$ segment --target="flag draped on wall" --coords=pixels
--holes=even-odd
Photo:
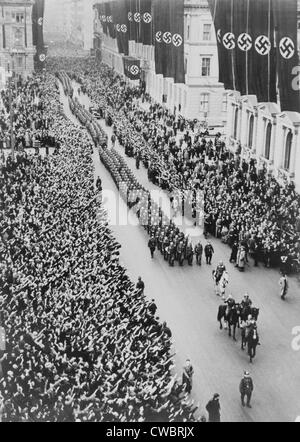
[[[113,19],[112,6],[111,2],[107,1],[105,5],[106,5],[105,8],[106,13],[107,25],[108,35],[112,38],[116,38],[116,32],[115,25]]]
[[[37,69],[43,69],[44,67],[46,56],[44,43],[43,30],[44,12],[45,4],[45,0],[35,0],[32,11],[32,26],[33,40],[33,44],[36,48],[35,64]]]
[[[124,70],[125,76],[132,80],[139,80],[141,75],[140,63],[139,59],[128,56],[124,56],[123,58]]]
[[[249,93],[256,95],[259,102],[277,102],[276,83],[276,52],[274,46],[274,24],[272,6],[272,0],[251,0],[249,12],[249,33],[251,36],[253,44],[251,50],[250,68],[251,73],[249,80]]]
[[[236,47],[233,53],[235,56],[234,63],[235,61],[235,69],[236,89],[244,95],[249,93],[249,67],[251,64],[252,44],[252,40],[249,33],[249,12],[250,0],[239,0],[235,5],[233,12],[233,28],[236,39],[235,43]]]
[[[170,3],[170,13],[171,33],[172,37],[171,52],[171,61],[170,65],[172,66],[171,77],[174,78],[174,83],[185,83],[184,55],[184,0],[172,0]]]
[[[156,73],[161,74],[165,77],[173,78],[175,83],[185,83],[184,60],[184,0],[154,0],[153,17],[154,24],[153,37],[155,48],[155,59]]]
[[[281,111],[291,111],[300,112],[300,94],[299,85],[296,85],[295,78],[298,72],[297,67],[299,65],[297,51],[297,0],[273,0],[276,30],[277,66],[279,87],[281,107]]]
[[[141,34],[140,39],[141,37],[141,43],[145,45],[151,45],[152,43],[152,27],[153,23],[152,10],[152,0],[141,0]]]
[[[276,102],[276,54],[274,42],[274,34],[275,30],[272,6],[273,0],[209,0],[211,10],[214,21],[217,39],[219,59],[219,79],[224,85],[225,89],[235,90],[243,94],[253,94],[257,96],[259,102]]]
[[[112,13],[113,21],[115,25],[116,35],[119,53],[126,55],[128,55],[129,50],[128,27],[128,17],[129,9],[127,0],[119,0],[112,3]]]

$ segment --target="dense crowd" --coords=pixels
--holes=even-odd
[[[173,113],[161,105],[153,102],[144,93],[142,88],[130,87],[107,66],[97,65],[93,61],[61,60],[67,72],[82,85],[82,90],[88,94],[105,118],[107,123],[113,126],[115,135],[127,153],[140,157],[148,170],[149,178],[159,185],[172,191],[187,191],[191,189],[201,189],[205,195],[205,232],[221,238],[233,248],[233,260],[236,255],[235,250],[244,247],[246,258],[249,252],[253,256],[256,266],[260,260],[267,266],[281,266],[284,271],[300,271],[300,196],[296,193],[293,183],[281,185],[263,169],[259,169],[256,160],[252,159],[248,162],[242,159],[239,153],[234,154],[227,148],[219,133],[214,137],[202,137],[195,132],[194,122],[186,121],[177,110]],[[147,107],[142,103],[147,100]]]
[[[9,87],[1,91],[0,101],[2,104],[0,114],[0,149],[11,148],[11,125],[10,116],[12,116],[13,138],[14,147],[17,151],[26,148],[38,148],[41,146],[55,146],[55,140],[52,128],[53,121],[48,112],[45,112],[44,103],[40,98],[43,94],[43,88],[42,77],[37,76],[26,82],[18,80],[12,82]]]
[[[31,155],[25,152],[18,153],[14,162],[10,156],[1,157],[0,172],[0,240],[1,276],[0,319],[6,333],[6,349],[0,353],[0,413],[2,421],[180,421],[193,421],[197,407],[193,407],[185,393],[185,388],[172,373],[171,332],[166,323],[161,323],[156,315],[157,308],[154,301],[147,301],[141,290],[132,283],[119,262],[119,246],[111,234],[105,212],[101,205],[101,194],[96,190],[92,160],[93,142],[85,129],[74,125],[62,115],[55,75],[30,79],[24,87],[26,97],[30,90],[38,109],[41,105],[51,121],[51,129],[59,147],[52,156]],[[36,108],[31,109],[29,118],[34,119]]]

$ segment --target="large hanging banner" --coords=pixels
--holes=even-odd
[[[126,0],[119,0],[113,2],[112,7],[112,14],[115,25],[118,48],[118,52],[128,56],[129,51],[128,28],[128,14],[129,10],[128,8],[128,4]]]
[[[240,0],[234,2],[233,17],[233,29],[236,40],[235,55],[235,68],[236,72],[235,83],[236,89],[243,95],[248,95],[249,91],[249,68],[253,65],[251,60],[253,43],[249,30],[249,14],[250,0]]]
[[[276,52],[274,46],[274,25],[272,4],[272,0],[251,0],[249,7],[249,33],[252,39],[252,47],[250,51],[249,68],[251,74],[249,77],[249,93],[257,96],[258,102],[277,102],[276,79]]]
[[[277,67],[281,107],[281,111],[291,111],[300,112],[300,94],[299,85],[296,80],[297,73],[299,76],[299,64],[297,50],[297,0],[273,0],[274,15],[276,28]]]
[[[127,0],[128,6],[128,37],[130,41],[135,41],[136,36],[135,23],[133,17],[134,17],[135,9],[135,4],[136,4],[135,0]]]
[[[36,46],[35,65],[38,70],[43,69],[45,65],[46,55],[46,50],[44,44],[43,29],[45,0],[35,0],[32,10],[32,29],[33,45]]]
[[[95,6],[98,12],[98,16],[102,26],[104,34],[108,35],[107,23],[106,10],[106,3],[102,3],[100,4],[96,4]]]
[[[141,33],[141,42],[145,45],[151,45],[152,43],[152,28],[153,24],[152,9],[152,0],[141,0]]]
[[[111,2],[107,2],[105,7],[107,24],[108,35],[112,38],[116,38],[116,33],[115,24],[113,20],[112,8],[112,4]]]
[[[215,14],[215,19],[217,38],[219,46],[220,46],[219,51],[222,55],[220,62],[222,63],[219,67],[220,71],[223,71],[222,78],[225,89],[236,90],[236,83],[235,60],[234,53],[236,46],[236,40],[235,35],[233,32],[233,0],[217,0]]]
[[[154,0],[153,9],[154,20],[153,33],[153,44],[155,47],[155,68],[156,74],[164,74],[165,64],[165,57],[163,41],[164,25],[164,17],[166,17],[168,11],[167,8],[166,0]]]
[[[124,73],[126,77],[132,80],[140,80],[141,77],[140,60],[129,56],[124,56],[123,59],[124,69]]]
[[[169,73],[171,74],[170,76],[174,79],[174,83],[185,83],[184,53],[184,0],[171,0],[169,5],[170,9],[170,18],[172,42],[171,44],[170,57],[169,55],[170,62],[169,64],[171,69]]]

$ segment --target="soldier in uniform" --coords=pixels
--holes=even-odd
[[[152,260],[154,257],[154,253],[156,249],[156,241],[154,237],[155,236],[151,236],[151,237],[148,243],[148,246],[150,250]]]
[[[167,233],[165,233],[162,247],[164,256],[164,259],[167,260],[168,258],[168,253],[170,242],[169,237]]]
[[[216,273],[215,276],[216,280],[216,284],[218,284],[223,274],[226,269],[225,265],[224,265],[223,261],[220,261],[216,269]]]
[[[245,396],[247,399],[247,404],[246,404],[248,408],[252,408],[250,404],[251,399],[254,387],[252,378],[250,377],[250,373],[246,371],[245,370],[243,379],[241,380],[239,388],[241,396],[241,401],[243,408],[245,405]]]
[[[174,266],[175,257],[176,251],[175,244],[172,242],[171,241],[169,248],[169,254],[168,252],[169,258],[169,264],[170,266]]]
[[[189,243],[188,244],[186,250],[186,255],[188,262],[188,263],[191,267],[193,263],[193,254],[194,256],[193,246],[191,242]]]
[[[203,248],[203,247],[200,241],[199,242],[195,247],[195,250],[194,251],[196,256],[196,260],[198,265],[201,265],[202,260]]]
[[[214,251],[214,250],[211,243],[209,242],[208,241],[207,245],[206,245],[204,250],[206,259],[206,263],[210,265],[211,263],[212,258]]]

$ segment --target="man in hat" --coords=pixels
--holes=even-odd
[[[247,399],[247,404],[246,404],[248,408],[252,408],[250,404],[251,399],[253,390],[254,388],[253,381],[251,377],[249,372],[245,371],[244,373],[244,377],[242,379],[240,383],[240,387],[239,388],[241,396],[241,401],[243,408],[245,405],[245,396]]]
[[[207,403],[206,407],[209,417],[208,421],[211,422],[220,422],[220,408],[219,397],[220,397],[218,393],[216,393],[211,400]]]

